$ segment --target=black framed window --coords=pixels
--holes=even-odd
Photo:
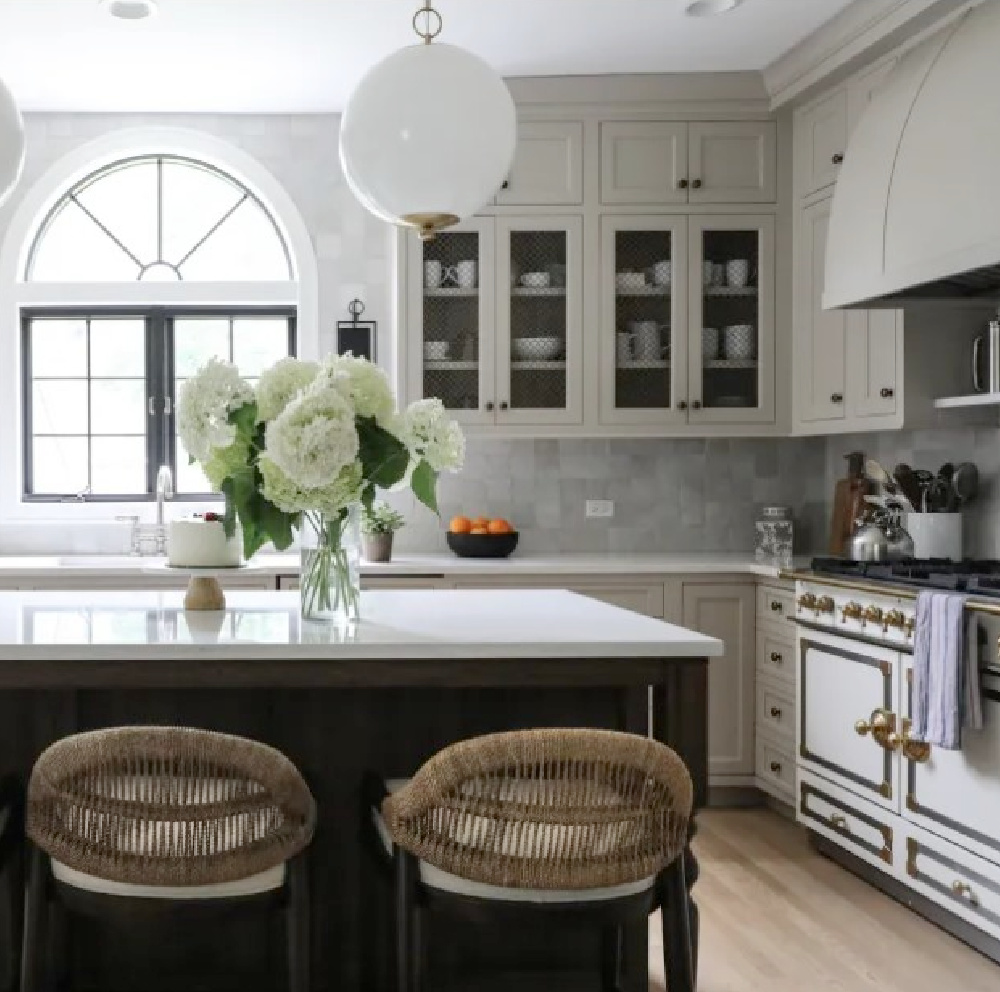
[[[204,498],[211,490],[198,465],[190,465],[177,436],[175,412],[179,386],[213,356],[233,361],[252,382],[276,360],[295,353],[295,309],[288,307],[126,307],[22,310],[24,499],[28,501],[122,501],[154,499],[156,469],[163,464],[172,466],[178,497]]]

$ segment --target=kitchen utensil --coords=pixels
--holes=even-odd
[[[868,479],[884,487],[893,483],[889,474],[882,464],[872,457],[865,460],[865,474]]]
[[[661,287],[670,286],[672,278],[672,264],[670,260],[662,260],[654,264],[651,271],[653,285]]]
[[[424,342],[423,351],[425,360],[430,361],[441,361],[447,359],[450,348],[450,342],[446,341],[431,340]]]
[[[717,359],[719,352],[720,336],[718,328],[706,327],[702,329],[702,356],[703,360],[711,361]]]
[[[954,476],[955,467],[953,463],[947,462],[940,467],[938,474],[941,478],[951,481]]]
[[[513,359],[521,361],[550,361],[561,357],[563,350],[563,339],[557,336],[534,336],[530,337],[513,338],[511,342],[511,351]]]
[[[979,471],[974,463],[964,462],[956,467],[954,476],[952,481],[954,490],[959,506],[961,506],[977,497],[979,490]]]
[[[527,272],[522,275],[520,281],[522,286],[526,288],[535,289],[548,288],[551,284],[551,275],[547,272]]]
[[[893,475],[901,491],[915,510],[920,501],[920,488],[909,465],[905,463],[898,463],[893,472]]]
[[[973,389],[978,392],[1000,393],[1000,319],[994,319],[989,324],[987,333],[974,338],[972,357],[972,369]]]
[[[868,481],[863,477],[864,465],[864,454],[860,452],[853,452],[845,456],[848,464],[847,475],[836,483],[833,504],[833,512],[829,544],[829,553],[835,556],[843,555],[855,526],[855,521],[863,515],[863,498],[868,489]]]
[[[618,291],[623,292],[632,292],[641,290],[645,288],[646,284],[645,274],[641,272],[634,272],[626,271],[616,273],[616,286]]]
[[[662,345],[661,328],[666,326],[651,320],[629,322],[628,326],[630,331],[634,336],[634,354],[637,359],[646,361],[658,359],[661,355]]]
[[[747,286],[749,275],[749,261],[744,259],[735,259],[726,262],[726,283],[729,287],[736,288],[743,288]]]
[[[443,267],[441,261],[432,259],[424,261],[424,282],[425,288],[440,288],[443,276]]]
[[[882,561],[888,558],[889,544],[886,534],[880,525],[873,520],[867,521],[858,521],[857,525],[848,542],[848,555],[852,560],[864,562]]]
[[[938,476],[933,478],[926,492],[924,503],[925,512],[936,513],[943,513],[947,511],[952,491],[951,484],[947,481]]]
[[[744,324],[742,325],[732,325],[725,328],[723,334],[725,358],[732,360],[754,360],[757,356],[757,340],[754,325]]]

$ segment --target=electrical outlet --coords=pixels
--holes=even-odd
[[[585,510],[587,518],[612,518],[614,515],[615,505],[613,501],[609,500],[587,500]]]

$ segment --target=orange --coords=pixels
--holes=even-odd
[[[489,533],[488,529],[484,527],[473,527],[469,532],[470,534],[475,535],[488,535]]]
[[[471,521],[471,526],[474,530],[478,528],[485,530],[487,530],[490,522],[488,517],[478,516]]]
[[[511,534],[514,530],[510,522],[502,518],[498,518],[490,521],[488,525],[488,532],[495,535]]]
[[[449,525],[449,530],[453,533],[469,533],[473,525],[469,518],[460,515],[452,518]]]

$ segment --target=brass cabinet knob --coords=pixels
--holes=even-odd
[[[829,817],[829,825],[834,829],[842,832],[849,833],[850,831],[849,825],[846,817],[839,814],[834,814]]]
[[[805,593],[798,598],[798,604],[801,609],[815,609],[818,602],[817,596],[811,593]]]
[[[832,156],[832,163],[835,165],[841,165],[844,160],[844,153],[837,153]]]
[[[770,764],[770,771],[775,774],[780,774],[782,767],[781,763],[773,760]]]
[[[832,597],[828,596],[823,596],[818,599],[815,608],[818,613],[833,614],[835,611],[835,603]]]
[[[769,603],[771,612],[782,613],[783,611],[783,604],[779,601],[773,600]]]
[[[695,179],[692,183],[692,188],[697,189],[701,189],[703,185],[703,181],[700,179]]]
[[[894,389],[886,387],[880,390],[880,397],[886,399],[894,397]]]
[[[494,403],[491,401],[487,401],[485,405],[485,410],[488,412],[492,412],[494,409]]]
[[[771,717],[776,720],[780,719],[782,716],[782,710],[778,707],[772,706],[769,711]]]
[[[883,610],[877,606],[872,605],[866,608],[864,611],[862,619],[866,622],[877,623],[881,623],[884,615]]]
[[[888,750],[893,750],[894,746],[890,746],[890,739],[896,730],[896,715],[890,711],[882,709],[875,709],[867,720],[862,719],[855,722],[854,729],[859,736],[866,736],[870,734],[875,743]]]
[[[770,654],[770,661],[773,663],[778,665],[783,664],[783,655],[778,652],[772,651]]]
[[[861,620],[864,615],[864,609],[860,603],[852,602],[846,604],[841,610],[842,616],[842,622],[849,620]]]
[[[683,411],[687,409],[688,405],[686,401],[680,400],[677,405],[678,410]]]
[[[509,406],[509,405],[507,401],[502,401],[500,405],[500,411],[504,411],[508,410]]]
[[[696,410],[700,410],[702,407],[702,402],[699,400],[694,400],[691,405],[692,409]]]
[[[831,402],[836,405],[842,404],[844,399],[843,394],[839,393],[835,393],[831,395]]]
[[[687,178],[678,180],[678,188],[683,190],[688,188],[689,182]]]
[[[866,736],[872,729],[871,724],[868,720],[860,719],[855,722],[854,727],[856,733],[860,736]]]
[[[956,898],[964,899],[973,905],[978,905],[978,899],[973,889],[968,883],[961,880],[957,880],[952,883],[951,890],[953,894]]]

